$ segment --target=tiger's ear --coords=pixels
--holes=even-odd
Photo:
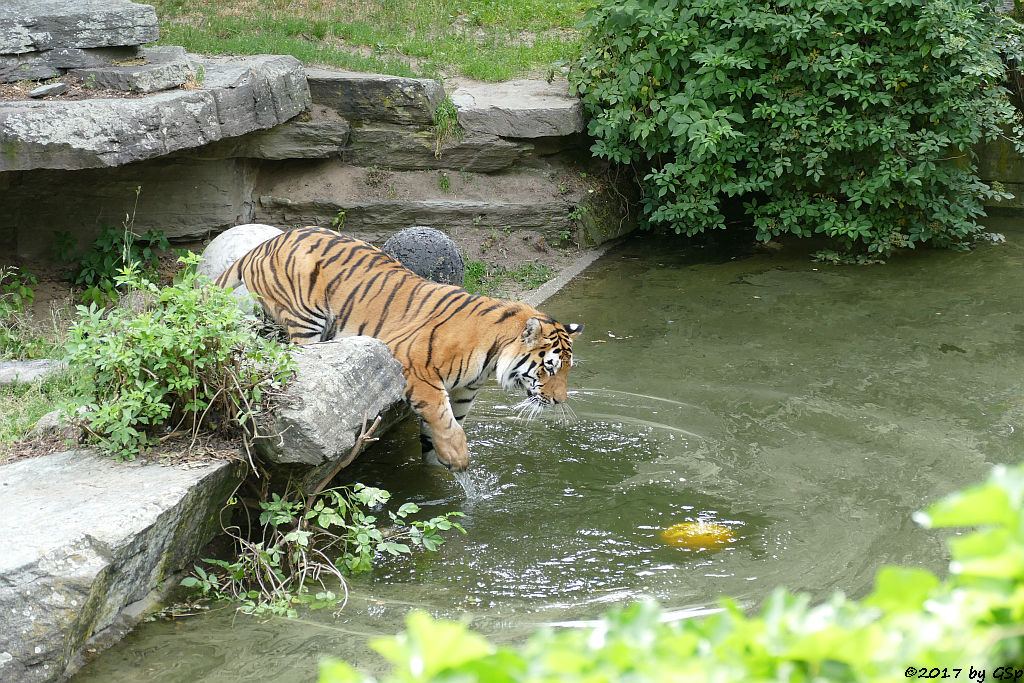
[[[540,336],[541,324],[539,319],[535,318],[530,318],[527,322],[525,328],[520,337],[520,340],[525,344],[531,346],[536,345]]]
[[[570,337],[574,337],[578,335],[584,329],[584,325],[582,324],[571,323],[571,324],[565,326],[566,331],[569,333]]]

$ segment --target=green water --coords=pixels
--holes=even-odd
[[[412,499],[429,515],[460,509],[468,535],[453,539],[437,553],[383,562],[373,574],[352,581],[350,603],[340,616],[315,611],[298,620],[261,620],[224,610],[192,619],[145,624],[80,672],[76,681],[314,681],[317,658],[332,653],[376,671],[382,662],[365,644],[369,636],[395,633],[412,606],[454,618],[465,616],[499,643],[520,639],[538,624],[591,619],[614,604],[650,595],[672,610],[699,610],[726,593],[753,607],[779,583],[822,597],[837,589],[858,597],[870,589],[875,569],[886,563],[921,565],[941,572],[948,562],[941,535],[915,527],[909,515],[937,497],[982,478],[994,463],[1024,460],[1024,228],[992,222],[1007,234],[1007,244],[982,246],[968,254],[926,251],[898,257],[885,266],[841,267],[813,264],[802,247],[735,256],[703,250],[680,253],[675,242],[636,240],[610,253],[542,307],[565,322],[585,322],[570,380],[577,422],[565,423],[550,415],[525,424],[512,419],[513,399],[489,388],[466,425],[473,454],[468,494],[449,472],[420,464],[415,425],[403,425],[346,471],[349,478],[392,490],[398,503]],[[698,518],[730,525],[739,541],[716,553],[694,552],[661,545],[658,529]]]

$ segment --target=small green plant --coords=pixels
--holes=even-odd
[[[451,519],[463,513],[452,512],[423,521],[410,520],[410,516],[419,512],[419,506],[409,502],[388,513],[390,525],[386,531],[377,527],[377,517],[371,510],[386,504],[390,498],[390,492],[356,483],[351,487],[338,487],[319,491],[307,500],[300,494],[281,496],[274,492],[269,500],[259,502],[262,534],[258,540],[245,539],[236,526],[228,530],[238,545],[239,551],[235,560],[203,559],[208,568],[194,566],[194,575],[184,578],[182,585],[193,588],[200,596],[237,601],[242,612],[296,617],[299,604],[315,608],[343,606],[347,595],[346,576],[371,570],[375,554],[397,556],[411,553],[414,546],[433,552],[445,542],[442,533],[453,530],[465,533],[463,527]],[[343,593],[338,596],[333,585],[335,580]]]
[[[458,109],[450,97],[446,97],[433,112],[433,120],[435,140],[435,147],[434,154],[436,158],[441,158],[441,147],[449,140],[454,139],[461,143],[463,136],[463,131],[458,119]]]
[[[0,319],[5,319],[24,311],[25,307],[31,305],[35,296],[33,288],[39,284],[36,277],[30,273],[24,271],[15,266],[0,266]]]
[[[336,215],[331,221],[331,226],[334,230],[339,231],[343,230],[347,214],[347,210],[339,210]]]
[[[451,190],[451,185],[450,180],[446,172],[440,171],[438,181],[440,189],[445,193],[449,193]]]
[[[391,171],[387,169],[383,169],[375,165],[366,168],[365,177],[366,184],[372,187],[376,187],[381,185],[387,181],[392,175]]]
[[[130,265],[116,281],[128,295],[146,302],[145,306],[121,306],[104,310],[93,304],[78,307],[79,318],[70,331],[67,351],[70,365],[90,369],[84,391],[88,398],[87,429],[102,447],[120,459],[132,459],[159,436],[182,431],[195,437],[201,429],[216,421],[225,432],[241,426],[255,432],[255,417],[262,411],[266,391],[282,385],[290,375],[293,365],[286,346],[255,335],[254,322],[245,318],[228,291],[212,286],[193,272],[200,257],[192,254],[179,260],[186,266],[180,281],[163,289],[145,279]]]
[[[69,231],[53,231],[54,242],[51,248],[51,254],[57,260],[67,262],[74,260],[74,255],[77,244],[77,237]]]
[[[97,82],[97,78],[95,73],[91,73],[84,79],[82,86],[88,89],[93,89],[97,87],[96,80]]]
[[[161,231],[151,230],[138,235],[134,231],[135,212],[141,192],[140,185],[136,190],[135,204],[131,214],[126,216],[121,227],[103,226],[99,236],[88,251],[79,258],[72,273],[68,277],[74,284],[85,288],[81,298],[84,303],[93,303],[103,306],[116,299],[116,281],[119,274],[127,267],[135,268],[141,267],[143,275],[149,279],[154,279],[160,256],[169,248],[169,242]],[[69,255],[73,252],[74,242],[70,236],[63,239],[62,251]]]

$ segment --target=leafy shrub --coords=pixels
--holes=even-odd
[[[392,663],[393,671],[386,681],[485,681],[489,682],[546,681],[872,681],[923,678],[978,679],[967,667],[982,667],[994,678],[1020,680],[1024,652],[1024,467],[1011,469],[999,465],[986,482],[940,501],[914,517],[926,526],[943,527],[981,526],[977,531],[951,538],[950,576],[943,581],[920,567],[884,567],[878,572],[874,591],[860,602],[837,595],[814,607],[807,596],[776,589],[756,615],[747,617],[734,601],[724,600],[721,612],[705,618],[663,623],[661,610],[650,602],[610,611],[595,629],[540,630],[520,650],[496,647],[461,624],[437,620],[417,611],[408,616],[406,633],[372,641],[370,645]],[[366,682],[374,680],[340,661],[330,659],[321,664],[320,683]]]
[[[149,300],[143,310],[137,311],[130,306],[102,309],[93,304],[78,307],[79,319],[69,333],[68,358],[70,364],[91,369],[87,386],[89,430],[104,448],[121,458],[133,459],[140,449],[152,443],[155,435],[185,429],[195,434],[213,416],[223,425],[251,426],[260,410],[266,387],[284,382],[293,367],[286,346],[257,336],[229,293],[196,276],[193,269],[200,257],[191,254],[178,260],[186,265],[179,282],[161,289],[129,268],[116,281],[136,300]]]
[[[411,521],[407,517],[420,511],[415,503],[405,503],[389,515],[391,526],[386,533],[375,526],[377,518],[367,511],[388,502],[390,492],[356,483],[353,487],[328,488],[307,501],[301,496],[283,498],[274,492],[270,500],[261,501],[259,522],[263,530],[263,538],[253,542],[241,536],[237,527],[228,530],[239,546],[238,558],[233,561],[204,559],[209,568],[194,566],[195,574],[182,580],[182,585],[194,588],[201,596],[239,601],[240,610],[247,613],[297,617],[296,605],[306,605],[312,608],[332,607],[344,602],[346,596],[338,596],[324,579],[333,576],[347,592],[344,575],[369,571],[375,553],[386,553],[394,556],[411,553],[410,544],[432,551],[445,542],[440,532],[454,529],[465,533],[464,529],[450,518],[463,513],[453,512],[424,521]]]
[[[77,260],[74,271],[67,278],[74,284],[85,288],[81,299],[86,303],[93,302],[100,306],[117,299],[116,288],[118,273],[131,264],[140,264],[147,279],[154,279],[160,256],[169,248],[169,242],[161,231],[150,230],[140,234],[134,233],[129,224],[121,227],[103,226],[99,236],[88,251]],[[58,237],[59,248],[67,255],[67,241],[74,238],[64,233]]]
[[[723,198],[740,198],[762,241],[783,234],[829,236],[845,249],[885,255],[895,249],[927,242],[946,247],[962,246],[977,230],[985,198],[1010,196],[981,182],[975,172],[973,144],[1008,133],[1018,118],[1005,96],[1003,56],[1020,60],[1020,31],[1012,21],[987,12],[991,3],[960,0],[600,0],[584,17],[588,46],[569,76],[585,105],[594,154],[633,167],[643,190],[642,208],[647,225],[689,235],[724,227]]]

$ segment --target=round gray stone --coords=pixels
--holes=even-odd
[[[425,226],[413,226],[400,231],[387,240],[383,246],[383,251],[420,276],[439,283],[462,286],[466,267],[461,253],[455,242],[448,236],[439,230]]]

